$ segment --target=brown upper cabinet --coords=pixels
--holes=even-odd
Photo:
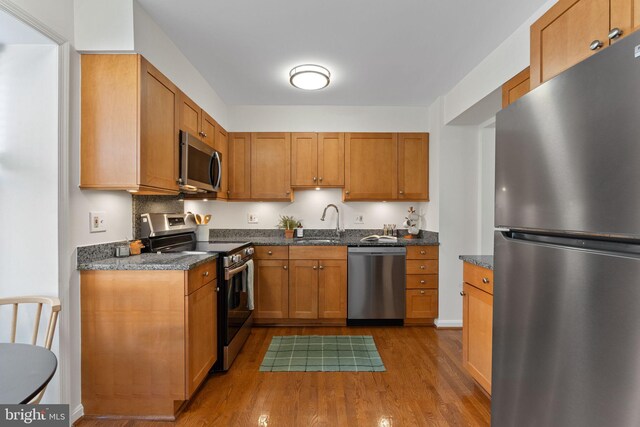
[[[505,108],[526,94],[530,91],[530,68],[528,67],[522,71],[505,83],[502,87],[502,108]]]
[[[640,0],[560,0],[537,21],[531,26],[531,85],[532,89],[611,44],[635,30],[640,24]]]
[[[82,83],[81,116],[81,168],[80,187],[93,189],[126,190],[143,194],[176,194],[178,190],[178,140],[177,133],[178,113],[177,109],[179,89],[140,55],[81,55]]]
[[[276,200],[289,201],[293,200],[290,179],[290,171],[291,135],[287,133],[251,133],[251,198],[262,200]]]
[[[345,138],[345,184],[344,201],[369,200],[384,200],[428,201],[428,133],[346,133]]]
[[[344,201],[359,200],[392,200],[397,198],[398,166],[398,146],[397,133],[346,133],[345,138],[345,184]]]
[[[228,139],[229,158],[227,163],[229,167],[228,176],[228,187],[227,194],[229,199],[234,200],[249,200],[251,197],[251,133],[230,133]]]
[[[291,187],[344,187],[344,134],[340,133],[292,133],[291,138]]]
[[[179,129],[187,132],[199,138],[204,142],[215,149],[215,141],[217,128],[220,127],[214,119],[186,95],[180,91],[179,104]]]
[[[417,133],[413,134],[398,134],[398,200],[429,200],[428,174],[429,152],[429,135],[425,133]]]
[[[228,134],[219,124],[215,129],[214,149],[220,153],[222,162],[222,173],[220,189],[217,194],[217,199],[228,199],[229,183],[229,159]]]

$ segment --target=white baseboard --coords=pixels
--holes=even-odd
[[[448,320],[436,319],[434,322],[436,327],[439,328],[462,328],[463,324],[462,320]]]
[[[73,425],[77,420],[83,416],[84,412],[82,404],[80,404],[71,412],[70,417],[70,425]]]

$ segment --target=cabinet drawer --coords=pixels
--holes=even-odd
[[[424,275],[406,275],[406,289],[438,289],[438,274],[428,274]]]
[[[481,267],[465,262],[463,265],[463,281],[469,284],[492,295],[493,295],[493,287],[494,279],[492,270]]]
[[[439,252],[439,246],[407,246],[407,259],[426,259],[437,260]]]
[[[438,274],[438,260],[406,260],[406,272],[408,275],[419,274],[421,275],[426,274]]]
[[[318,260],[347,260],[347,246],[289,246],[289,258],[293,260],[297,259]]]
[[[216,260],[208,262],[198,266],[193,269],[188,271],[188,276],[185,291],[185,295],[188,295],[197,290],[206,284],[216,279]]]
[[[287,260],[289,257],[288,250],[288,246],[255,246],[255,259],[270,259]]]
[[[435,318],[438,314],[438,290],[406,290],[406,319],[414,319]]]

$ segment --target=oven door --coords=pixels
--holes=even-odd
[[[219,191],[221,183],[222,160],[219,152],[215,150],[192,135],[184,131],[180,131],[180,185],[181,189],[192,192],[203,191]]]
[[[250,316],[251,312],[248,307],[247,280],[247,265],[243,264],[242,266],[225,269],[225,288],[226,320],[226,334],[225,345],[229,344]]]

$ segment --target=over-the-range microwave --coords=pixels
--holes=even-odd
[[[199,192],[215,192],[219,191],[222,177],[222,161],[220,153],[194,136],[184,131],[180,130],[180,178],[178,182],[181,190],[192,193]]]

